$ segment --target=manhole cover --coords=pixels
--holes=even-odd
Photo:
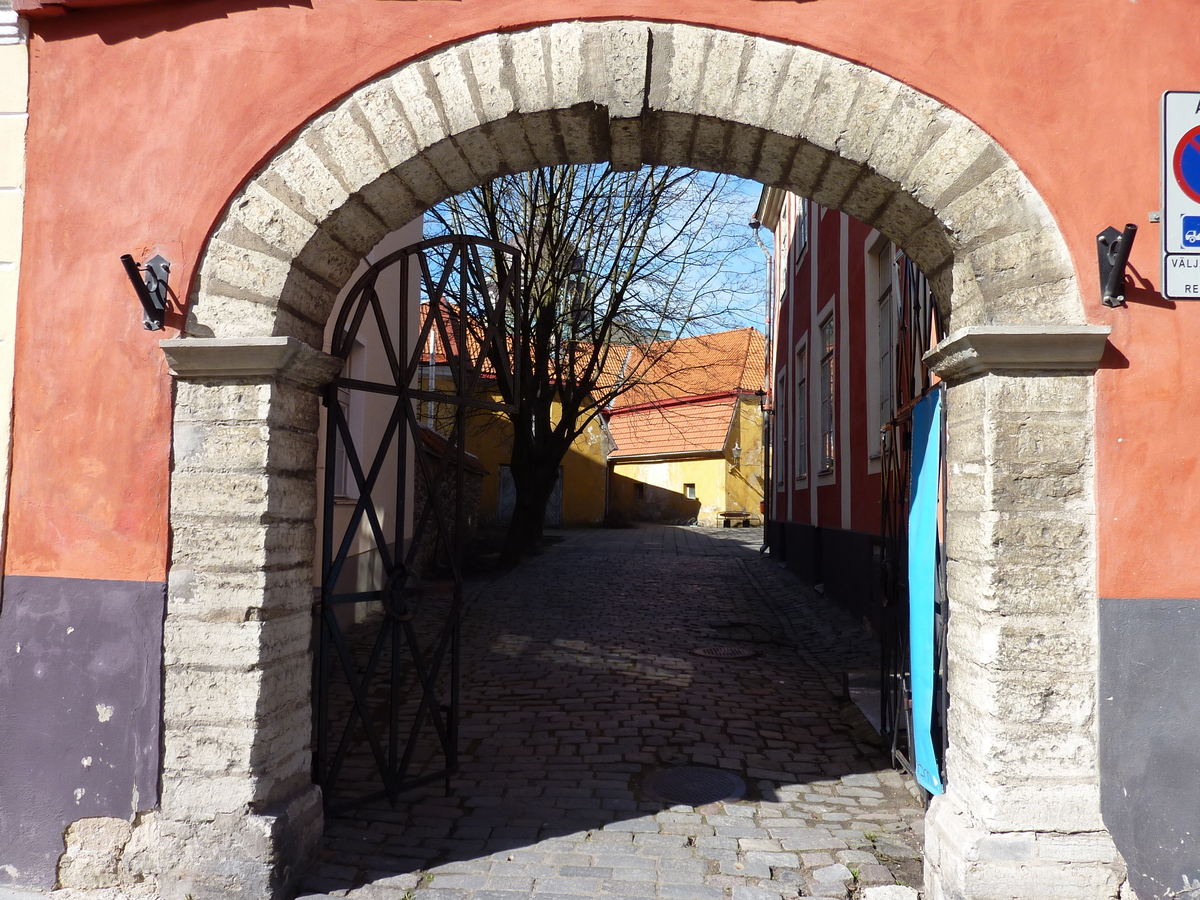
[[[745,783],[737,776],[724,770],[690,766],[662,770],[652,773],[642,784],[643,791],[654,799],[673,804],[685,804],[693,807],[724,800],[735,800],[741,798],[746,789]]]
[[[703,657],[726,659],[742,659],[754,657],[758,654],[753,649],[727,646],[698,647],[690,651],[695,655]]]

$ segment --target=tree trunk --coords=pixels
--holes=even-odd
[[[513,566],[538,543],[543,533],[546,505],[552,493],[558,477],[559,460],[526,461],[521,462],[514,458],[509,469],[513,478],[515,499],[513,512],[500,555],[500,565]]]

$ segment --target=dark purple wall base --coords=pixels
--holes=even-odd
[[[57,861],[64,849],[63,832],[70,823],[81,818],[103,816],[126,818],[157,805],[161,744],[160,727],[165,584],[20,576],[6,577],[0,616],[0,883],[43,888],[54,887]]]
[[[1099,716],[1101,796],[1104,821],[1128,865],[1130,883],[1140,900],[1200,897],[1200,649],[1200,600],[1099,600],[1100,647]],[[1185,890],[1195,884],[1195,893]]]

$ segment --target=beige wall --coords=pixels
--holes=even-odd
[[[762,425],[762,412],[758,397],[740,397],[726,448],[726,456],[730,464],[726,480],[726,510],[740,510],[759,516],[764,495]],[[734,460],[732,451],[735,444],[740,448],[739,458]]]
[[[617,462],[613,464],[611,506],[616,515],[636,521],[658,521],[672,523],[689,523],[694,520],[698,525],[721,525],[719,513],[726,510],[726,490],[729,462],[721,456],[708,458],[654,461]],[[695,485],[695,499],[689,499],[686,495],[687,484]],[[643,485],[642,497],[636,497],[637,484]]]
[[[351,429],[355,434],[364,471],[368,469],[381,442],[392,412],[392,399],[386,396],[353,391],[350,418]],[[387,384],[392,382],[392,375],[380,332],[369,314],[358,332],[358,340],[345,374],[373,382]],[[422,240],[423,216],[418,218],[388,235],[369,253],[339,294],[325,331],[324,350],[329,352],[337,317],[343,302],[359,278],[370,266],[387,255]],[[382,587],[383,575],[370,528],[364,516],[358,530],[344,579],[353,579],[357,590],[377,590]],[[376,510],[385,533],[392,534],[396,492],[396,444],[395,438],[373,493]],[[399,268],[393,265],[380,274],[377,287],[392,341],[397,341],[400,310],[389,300],[400,293]],[[326,410],[322,406],[317,467],[318,510],[322,510],[325,479],[325,460]],[[336,500],[335,515],[335,541],[342,539],[356,504],[355,499]],[[415,300],[419,295],[419,273],[414,266],[406,294]],[[417,322],[417,306],[415,301],[410,308],[409,332],[414,333]],[[411,503],[408,503],[404,534],[406,539],[412,535]],[[314,586],[321,582],[321,560],[319,552],[314,562]],[[318,511],[317,526],[317,547],[321,546],[323,522]],[[413,473],[410,468],[407,492],[411,499]],[[348,588],[349,580],[340,583]]]
[[[28,59],[25,38],[14,11],[0,8],[0,463],[3,467],[4,479],[0,494],[0,522],[6,521],[8,475],[10,470],[10,449],[17,294],[21,244],[25,161],[25,137],[27,116]]]
[[[617,461],[613,463],[610,484],[610,507],[615,517],[638,521],[685,523],[693,521],[700,525],[713,526],[725,524],[720,514],[727,511],[744,511],[758,517],[763,497],[762,413],[758,397],[748,396],[739,399],[722,456],[675,459]],[[696,485],[695,500],[687,498],[685,489],[688,484]],[[733,452],[736,445],[740,451],[736,461]]]
[[[592,420],[574,442],[561,463],[563,483],[562,502],[562,526],[596,525],[603,522],[605,511],[605,475],[607,443],[604,427],[598,417]],[[512,454],[512,426],[503,413],[480,410],[473,415],[468,426],[467,447],[489,471],[483,480],[480,512],[482,520],[494,523],[499,520],[499,492],[500,466],[509,464]],[[556,400],[551,411],[552,421],[558,422],[560,408]]]

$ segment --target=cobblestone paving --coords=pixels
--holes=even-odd
[[[464,619],[463,756],[448,793],[435,786],[410,795],[396,809],[378,805],[327,819],[325,841],[300,894],[386,900],[578,900],[597,897],[763,900],[797,897],[916,897],[915,891],[873,886],[920,883],[923,813],[904,777],[889,768],[861,715],[839,695],[843,671],[875,665],[874,642],[847,616],[758,552],[762,529],[643,528],[565,532],[561,542],[483,590]],[[656,803],[641,788],[646,776],[678,764],[717,767],[738,774],[749,786],[744,798],[695,807]],[[758,652],[752,659],[707,659],[691,654],[693,648],[718,645],[748,647]]]

